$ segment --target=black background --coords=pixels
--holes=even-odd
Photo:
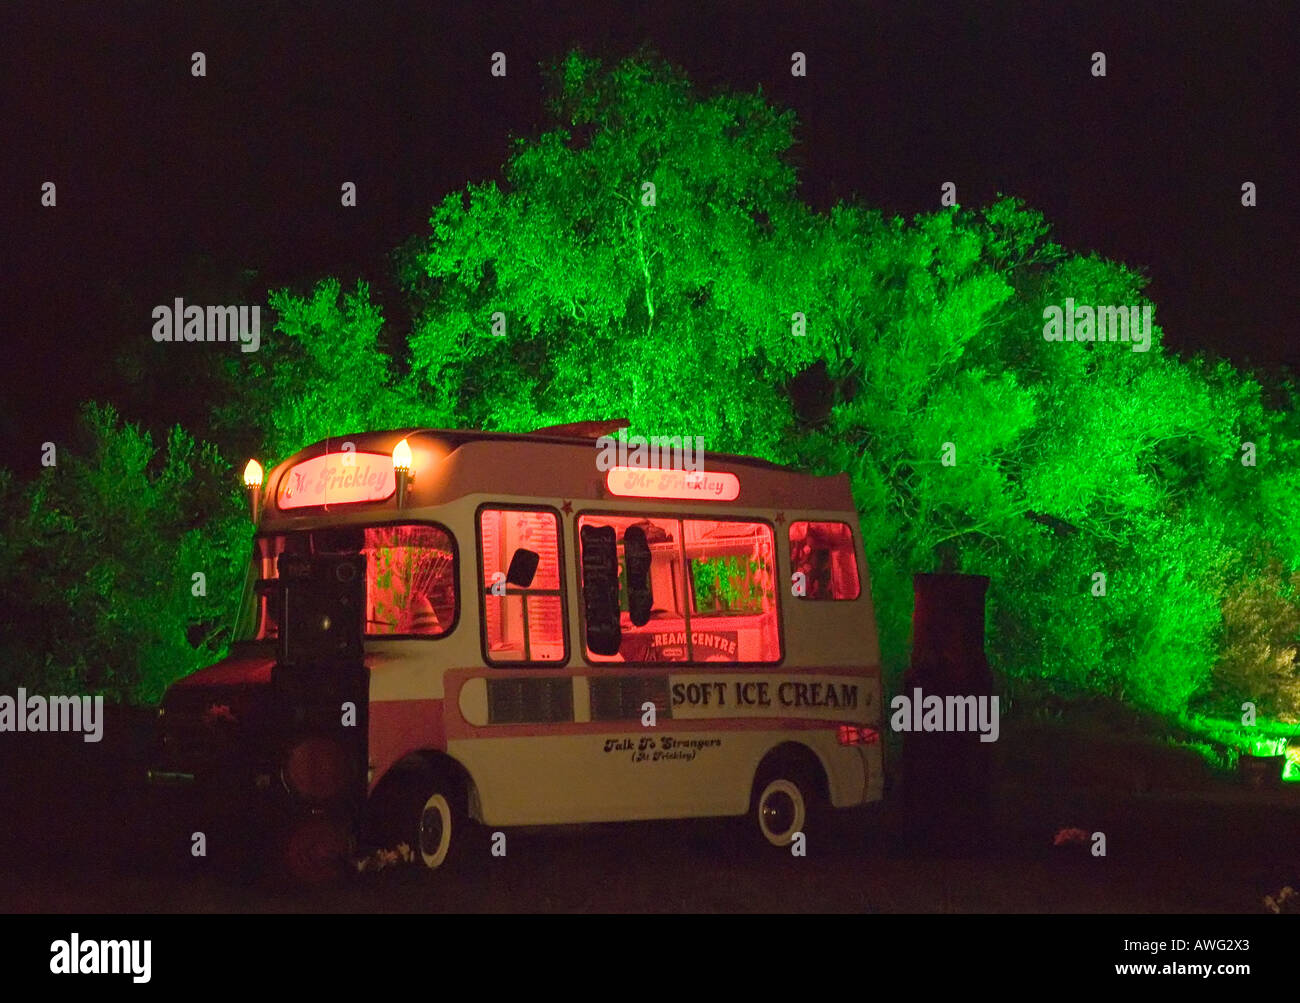
[[[925,994],[941,989],[972,991],[1033,987],[1054,995],[1063,986],[1099,985],[1186,990],[1192,982],[1226,992],[1293,986],[1285,922],[1263,917],[1073,916],[981,917],[977,933],[971,922],[947,917],[822,916],[769,915],[752,917],[652,916],[550,918],[543,924],[533,917],[361,916],[15,917],[22,927],[0,952],[9,978],[88,993],[184,990],[196,985],[222,990],[273,987],[292,994],[321,988],[382,998],[413,980],[415,988],[460,985],[466,993],[493,995],[515,987],[527,994],[552,993],[567,980],[606,987],[616,995],[645,975],[644,966],[662,957],[679,966],[663,988],[680,993],[735,996],[746,987],[798,996],[817,991],[860,994],[882,985]],[[50,975],[51,944],[76,931],[81,940],[151,939],[152,980],[142,988],[125,975]],[[1115,964],[1250,965],[1250,974],[1172,975],[1116,975]],[[1242,951],[1124,951],[1124,941],[1168,941],[1172,937],[1248,942]],[[486,964],[465,966],[465,946]],[[510,965],[491,964],[508,956]]]
[[[762,91],[800,117],[796,154],[804,197],[820,209],[849,197],[904,216],[937,209],[941,183],[954,180],[965,206],[1013,193],[1047,214],[1058,243],[1125,261],[1146,273],[1168,345],[1276,368],[1300,360],[1293,328],[1300,311],[1296,195],[1300,17],[1293,3],[952,4],[774,3],[716,4],[663,0],[649,4],[589,3],[284,5],[6,4],[0,14],[3,273],[0,462],[26,475],[38,469],[41,442],[68,434],[79,400],[106,397],[155,429],[175,421],[200,426],[208,407],[186,346],[151,343],[151,308],[183,295],[199,302],[261,302],[271,286],[305,286],[328,274],[371,280],[399,339],[404,319],[388,256],[405,239],[425,231],[429,208],[448,192],[498,175],[512,135],[532,135],[544,126],[539,66],[576,45],[613,60],[648,42],[702,86]],[[340,207],[340,184],[358,184],[358,208]],[[40,207],[41,183],[58,184],[58,208]],[[1258,184],[1258,208],[1240,206],[1241,183]],[[793,50],[807,53],[808,77],[790,77]],[[507,78],[488,73],[495,50],[508,54]],[[1090,53],[1106,52],[1108,76],[1092,77]],[[190,54],[206,53],[207,77],[191,77]]]

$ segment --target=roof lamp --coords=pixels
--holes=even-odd
[[[396,484],[397,508],[404,508],[409,481],[413,479],[412,460],[412,453],[407,439],[403,438],[393,449],[392,458]]]
[[[254,524],[258,523],[261,510],[261,490],[263,482],[263,467],[254,459],[250,459],[244,470],[243,477],[250,508],[250,515]]]

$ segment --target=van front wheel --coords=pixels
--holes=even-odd
[[[409,859],[415,866],[432,871],[448,870],[459,864],[465,853],[466,843],[472,841],[461,785],[455,782],[445,770],[410,769],[394,779],[380,797],[377,807],[378,846],[389,849],[403,845],[409,847]]]
[[[425,799],[419,815],[416,856],[422,865],[429,870],[435,870],[446,864],[451,854],[453,842],[459,842],[463,835],[460,831],[464,824],[464,815],[457,816],[451,795],[442,790],[435,790]]]

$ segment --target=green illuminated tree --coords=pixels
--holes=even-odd
[[[6,530],[0,588],[14,617],[0,642],[0,670],[12,685],[44,686],[62,692],[95,691],[116,699],[157,699],[169,682],[214,661],[229,641],[235,602],[247,558],[248,523],[237,498],[227,488],[232,472],[211,446],[200,447],[182,429],[173,429],[162,451],[136,426],[123,422],[112,408],[91,405],[84,410],[80,442],[59,452],[57,466],[48,468],[25,490],[5,497]]]
[[[1300,719],[1300,664],[1296,661],[1300,646],[1300,573],[1283,574],[1280,562],[1272,561],[1263,574],[1237,582],[1223,603],[1225,644],[1222,656],[1215,668],[1215,691],[1225,705],[1221,708],[1233,718],[1241,714],[1241,701],[1248,700],[1254,703],[1260,713],[1294,723]]]
[[[654,60],[634,59],[608,69],[574,54],[555,70],[554,128],[519,142],[500,183],[471,186],[436,207],[429,237],[408,255],[406,279],[422,309],[410,340],[414,396],[441,422],[510,429],[625,414],[637,431],[702,434],[712,449],[740,451],[852,477],[872,565],[885,649],[896,669],[906,650],[913,571],[934,569],[943,554],[963,569],[994,574],[992,654],[1004,670],[1175,711],[1206,687],[1214,661],[1228,568],[1279,520],[1264,518],[1248,472],[1233,462],[1241,439],[1274,423],[1257,386],[1228,368],[1178,361],[1160,348],[1158,328],[1146,353],[1124,344],[1059,344],[1043,339],[1043,308],[1071,297],[1083,304],[1142,304],[1143,278],[1120,264],[1067,253],[1048,241],[1044,218],[1007,198],[982,211],[944,210],[905,222],[850,204],[817,214],[799,200],[789,159],[794,122],[756,95],[697,95],[685,79]],[[1097,571],[1111,583],[1103,597],[1089,588]],[[492,336],[492,316],[506,319],[505,337]],[[792,326],[796,313],[807,319],[803,337]],[[949,442],[957,462],[941,462]]]
[[[794,173],[782,158],[793,142],[791,117],[777,113],[759,97],[727,94],[698,99],[686,81],[657,63],[631,60],[604,72],[594,60],[571,56],[555,71],[560,90],[552,104],[559,125],[532,141],[518,141],[502,184],[486,183],[449,196],[433,211],[431,238],[411,255],[407,276],[423,302],[410,342],[414,389],[433,419],[445,415],[483,428],[520,429],[596,415],[626,415],[640,431],[705,435],[711,449],[743,448],[764,455],[781,454],[793,419],[789,400],[772,376],[798,372],[801,349],[789,342],[788,291],[768,277],[769,264],[784,262],[786,231],[774,218],[807,216],[794,198]],[[506,336],[493,336],[493,313],[504,314]],[[755,329],[752,319],[766,311],[766,323]]]
[[[383,318],[365,283],[359,281],[352,292],[342,294],[338,280],[326,278],[304,297],[283,289],[271,293],[268,300],[275,317],[273,336],[264,336],[260,351],[229,360],[229,399],[217,407],[215,424],[222,438],[245,446],[237,455],[257,454],[273,463],[317,440],[380,427],[397,427],[411,423],[409,403],[395,384],[392,362],[382,343]]]
[[[708,450],[749,453],[821,473],[848,472],[859,510],[887,666],[896,675],[907,657],[914,573],[946,566],[990,575],[990,659],[1011,680],[1035,680],[1064,693],[1100,693],[1170,713],[1253,698],[1270,714],[1294,713],[1295,575],[1300,566],[1300,523],[1290,516],[1300,487],[1300,410],[1293,387],[1268,384],[1225,363],[1171,355],[1156,324],[1148,352],[1123,343],[1057,343],[1043,339],[1044,308],[1060,304],[1143,305],[1144,277],[1124,265],[1057,247],[1042,215],[1007,197],[981,209],[943,209],[904,221],[853,203],[818,212],[801,200],[792,159],[796,122],[759,94],[699,93],[683,75],[648,55],[610,65],[573,53],[553,67],[548,128],[516,141],[501,178],[447,195],[398,258],[413,317],[405,345],[395,339],[364,283],[345,293],[337,279],[270,296],[275,328],[258,353],[234,358],[212,432],[228,459],[174,431],[164,452],[110,411],[89,411],[90,444],[69,469],[22,487],[2,478],[5,567],[35,569],[5,587],[22,595],[24,632],[5,644],[8,671],[28,679],[59,670],[94,679],[85,641],[60,638],[59,611],[87,627],[123,690],[150,694],[215,651],[232,612],[248,537],[229,486],[234,458],[277,460],[312,442],[369,428],[415,426],[526,430],[553,423],[626,416],[639,434],[702,435]],[[210,566],[224,585],[196,606],[183,576]],[[714,569],[696,583],[721,592],[742,586]]]

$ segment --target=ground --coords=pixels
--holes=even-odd
[[[807,857],[753,846],[733,822],[718,820],[603,825],[544,831],[506,830],[506,857],[491,857],[485,846],[462,872],[433,874],[393,867],[320,888],[304,889],[224,877],[212,862],[192,859],[185,836],[172,836],[153,814],[143,780],[153,741],[142,714],[133,725],[110,718],[102,744],[83,743],[77,735],[4,735],[11,747],[0,772],[0,912],[638,912],[962,912],[1263,913],[1265,897],[1300,879],[1300,785],[1251,791],[1232,779],[1212,777],[1190,759],[1171,764],[1133,743],[1085,748],[1086,738],[1004,733],[991,825],[982,836],[960,826],[949,829],[940,849],[910,838],[901,798],[892,790],[884,804],[814,816],[807,828]],[[1071,828],[1087,840],[1055,845],[1058,833]],[[1105,856],[1092,855],[1093,833],[1105,834]]]

